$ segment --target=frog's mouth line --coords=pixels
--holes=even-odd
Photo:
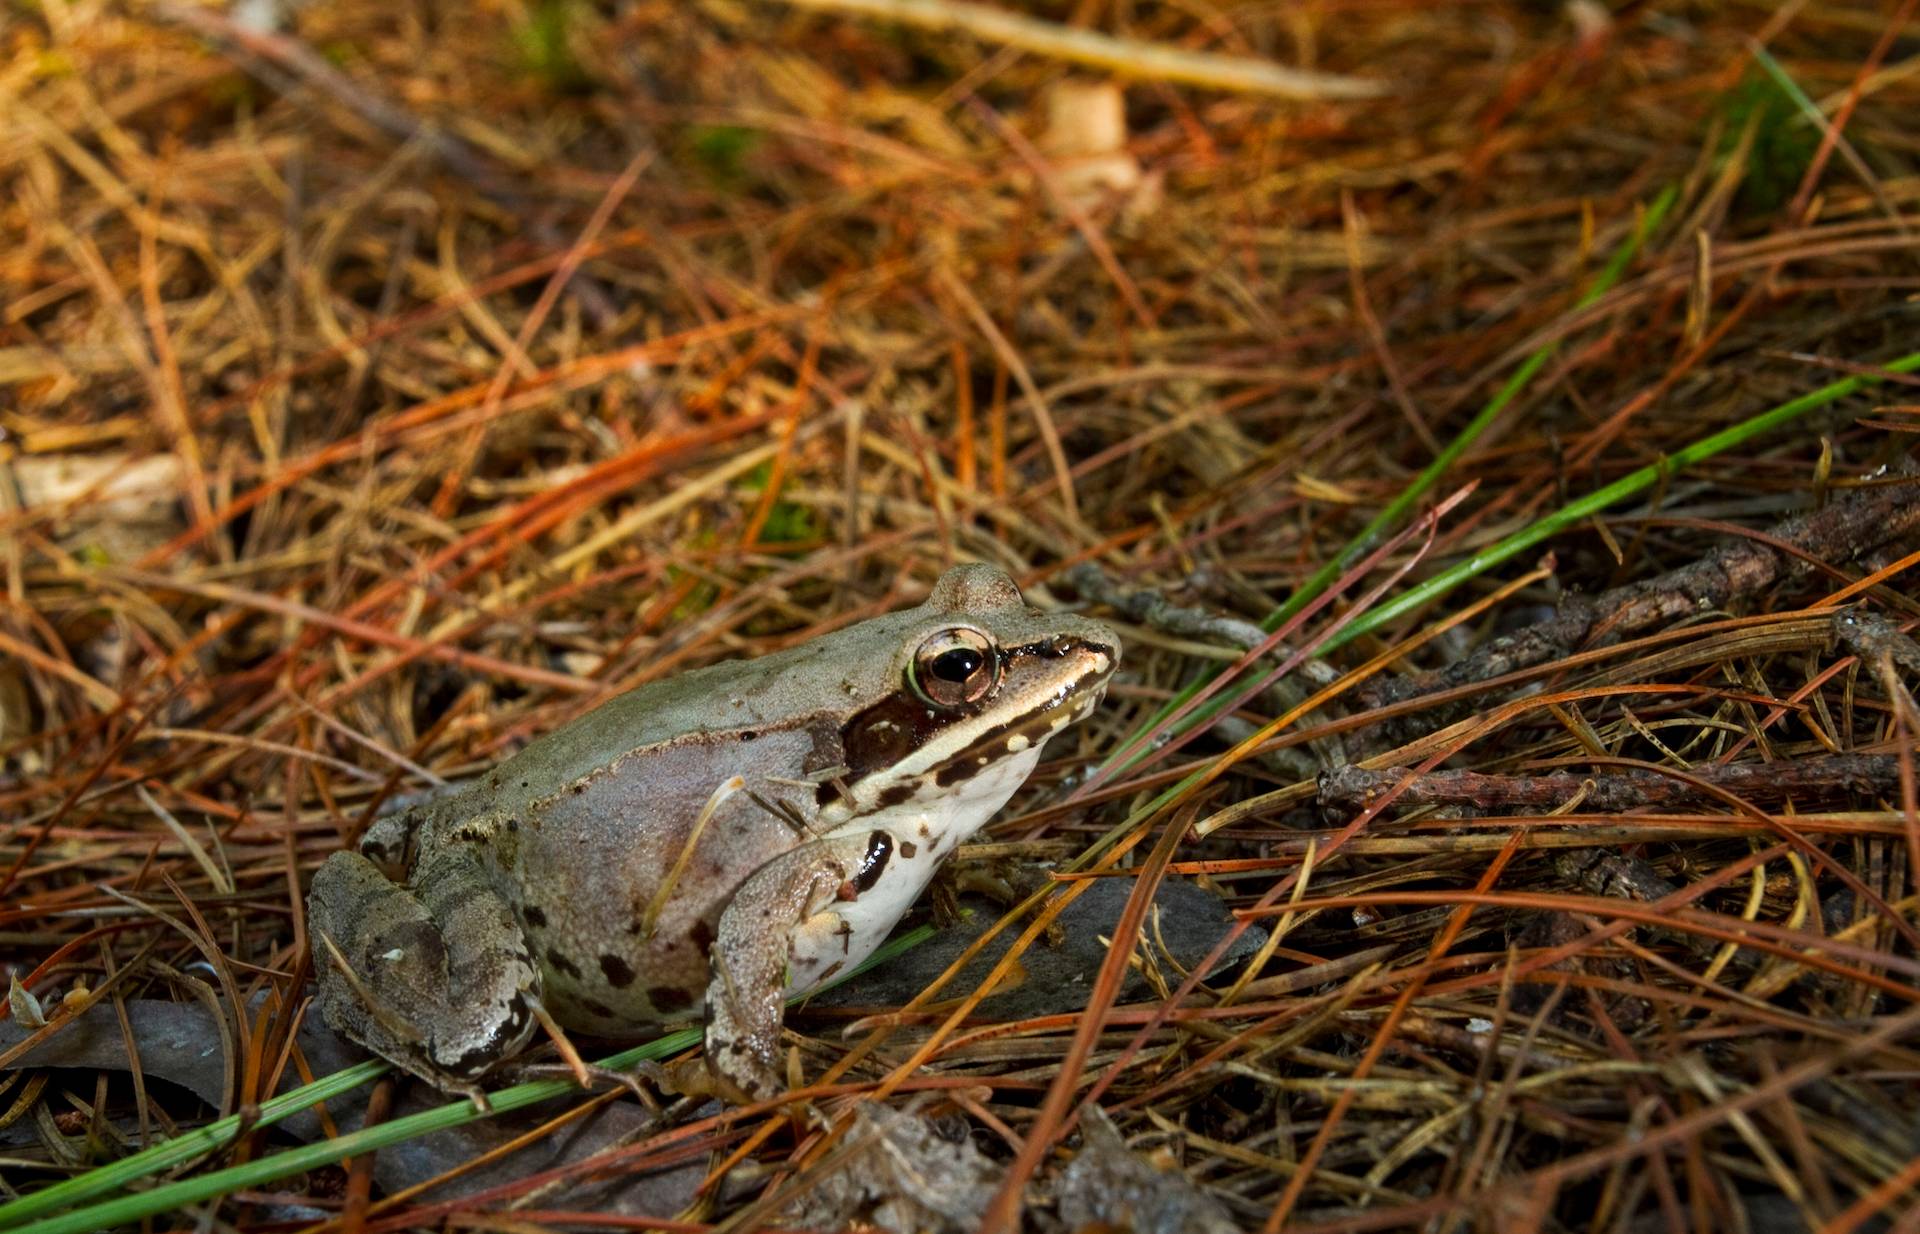
[[[1068,655],[1092,653],[1097,657],[1081,675],[1051,691],[1043,703],[1031,711],[981,732],[954,754],[928,769],[936,785],[943,788],[964,782],[1004,758],[1038,746],[1059,731],[1085,716],[1099,700],[1106,679],[1118,663],[1113,648],[1076,639],[1068,641],[1056,640],[1004,652],[1009,673],[1021,657],[1056,660]]]

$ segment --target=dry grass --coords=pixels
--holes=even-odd
[[[1114,33],[1385,80],[1390,98],[1313,104],[1133,82],[1106,194],[1042,130],[1066,67],[971,41],[757,4],[310,5],[289,40],[246,36],[181,4],[11,4],[0,43],[0,959],[43,1004],[277,991],[271,1014],[233,1020],[230,1110],[69,1073],[0,1075],[0,1122],[40,1131],[1,1149],[9,1189],[118,1151],[106,1126],[194,1124],[260,1100],[281,1067],[307,969],[301,886],[392,794],[468,773],[624,688],[718,657],[756,653],[912,599],[954,558],[1003,563],[1039,598],[1082,599],[1061,574],[1079,561],[1187,603],[1263,618],[1399,491],[1530,351],[1559,349],[1442,485],[1478,490],[1288,638],[1309,644],[1338,630],[1369,587],[1400,587],[1744,416],[1914,348],[1920,221],[1918,24],[1882,46],[1886,4],[1632,4],[1618,23],[1580,24],[1598,4],[1045,5]],[[1291,724],[1280,745],[1503,775],[1799,762],[1842,751],[1896,756],[1892,780],[1800,801],[1721,795],[1605,813],[1464,803],[1316,810],[1310,763],[1223,759],[1216,733],[1066,797],[1202,665],[1187,636],[1133,632],[1124,679],[1097,720],[1074,731],[990,837],[1093,857],[1105,877],[1201,877],[1285,938],[1236,984],[1148,1003],[1023,1025],[904,1020],[843,1082],[891,1089],[916,1046],[1014,1176],[1045,1176],[1091,1091],[1137,1147],[1164,1149],[1250,1228],[1863,1229],[1920,1222],[1920,969],[1909,643],[1855,657],[1808,608],[1863,576],[1871,609],[1909,621],[1911,528],[1682,620],[1534,667],[1535,697],[1472,684],[1454,693],[1456,729],[1390,729],[1351,696]],[[1912,386],[1888,383],[1671,477],[1652,498],[1555,539],[1555,566],[1384,668],[1399,677],[1439,668],[1560,599],[1651,579],[1901,464],[1919,429]],[[1512,567],[1328,655],[1341,671],[1454,617],[1525,571]],[[804,1169],[828,1144],[807,1128],[748,1118],[694,1142]],[[1577,313],[1574,299],[1663,186],[1679,199],[1617,288]],[[548,1195],[537,1217],[400,1206],[379,1223],[566,1222]],[[803,1018],[810,1078],[867,1039]],[[1753,51],[1752,38],[1845,136],[1829,145]],[[259,1194],[219,1202],[219,1220],[261,1227]],[[619,1158],[632,1171],[689,1151],[663,1139]],[[1164,810],[1138,807],[1196,768],[1209,777]],[[337,1177],[275,1189],[337,1207]],[[1027,1035],[1018,1061],[983,1047],[993,1028]]]

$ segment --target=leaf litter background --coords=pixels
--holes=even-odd
[[[1385,84],[1383,99],[1291,98],[1115,77],[960,34],[750,3],[304,6],[276,34],[260,8],[17,3],[0,24],[0,571],[0,961],[16,980],[0,1050],[0,1203],[259,1102],[284,1085],[346,1065],[304,1028],[303,878],[392,798],[474,770],[631,685],[722,656],[753,654],[915,599],[949,560],[998,561],[1042,601],[1099,607],[1127,631],[1127,668],[1098,718],[1058,741],[1036,782],[967,854],[972,876],[1055,898],[1009,924],[1013,950],[900,1011],[950,958],[789,1018],[816,1119],[575,1096],[490,1136],[210,1193],[158,1228],[211,1218],[242,1228],[564,1225],[593,1221],[667,1228],[981,1227],[1082,1228],[1912,1229],[1920,1222],[1912,739],[1913,385],[1878,369],[1914,347],[1920,33],[1910,3],[1039,5],[1031,14],[1147,43],[1261,58]],[[1263,620],[1411,483],[1531,354],[1538,369],[1415,507],[1477,487],[1382,553],[1286,639],[1323,656],[1187,740],[1099,769],[1200,673],[1262,678],[1288,651],[1243,664]],[[1858,389],[1660,480],[1469,583],[1356,632],[1367,612],[1612,482],[1807,391],[1863,375]],[[1084,933],[1133,940],[1108,964],[1095,946],[1065,1007],[957,1001],[1016,983],[1064,944],[1040,923],[1089,886],[1121,892]],[[472,1170],[463,1184],[400,1192],[534,1127],[536,1140],[621,1110],[615,1134]],[[1159,896],[1204,894],[1228,967],[1197,970],[1146,909]],[[253,1162],[360,1121],[364,1088],[326,1121],[282,1123],[167,1176]],[[162,1024],[199,1034],[201,1064],[164,1060]],[[1352,687],[1232,752],[1329,681]],[[1631,256],[1610,292],[1579,303],[1612,255]]]

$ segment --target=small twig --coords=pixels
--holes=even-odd
[[[1920,528],[1920,485],[1905,483],[1860,491],[1819,511],[1787,520],[1763,535],[1719,547],[1696,561],[1644,581],[1610,589],[1592,598],[1571,597],[1554,617],[1490,641],[1442,671],[1375,680],[1356,689],[1356,708],[1377,708],[1487,680],[1559,658],[1583,646],[1599,646],[1621,641],[1635,634],[1719,609],[1811,569],[1806,560],[1842,564]],[[1449,721],[1451,714],[1430,712],[1384,727],[1378,739],[1398,744]]]
[[[1189,51],[1072,28],[961,0],[786,0],[795,7],[859,14],[942,32],[957,31],[1033,53],[1101,68],[1132,78],[1178,82],[1224,90],[1306,100],[1376,98],[1390,92],[1385,82],[1291,68],[1247,58]]]
[[[1455,805],[1481,810],[1555,807],[1586,791],[1582,809],[1602,813],[1709,800],[1696,786],[1667,776],[1629,770],[1611,770],[1606,773],[1556,771],[1535,775],[1492,775],[1463,770],[1440,770],[1414,776],[1396,799],[1396,806]],[[1886,795],[1898,790],[1898,760],[1892,755],[1842,754],[1801,758],[1777,763],[1701,764],[1689,769],[1691,776],[1744,798],[1809,800],[1852,794]],[[1371,769],[1350,765],[1323,773],[1318,781],[1321,805],[1346,809],[1359,807],[1395,787],[1409,775],[1404,768]]]

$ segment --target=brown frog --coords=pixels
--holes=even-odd
[[[921,606],[869,620],[761,659],[723,663],[638,687],[545,737],[459,790],[377,821],[355,852],[334,853],[315,876],[309,906],[322,1011],[333,1028],[443,1089],[477,1095],[484,1073],[528,1045],[540,1008],[565,1027],[603,1038],[643,1036],[662,1023],[706,1016],[706,1060],[722,1092],[756,1099],[778,1094],[777,1048],[783,1003],[863,961],[911,906],[946,855],[989,820],[1034,769],[1046,740],[1096,707],[1120,655],[1116,634],[1097,621],[1028,607],[1006,573],[982,564],[948,570]]]

